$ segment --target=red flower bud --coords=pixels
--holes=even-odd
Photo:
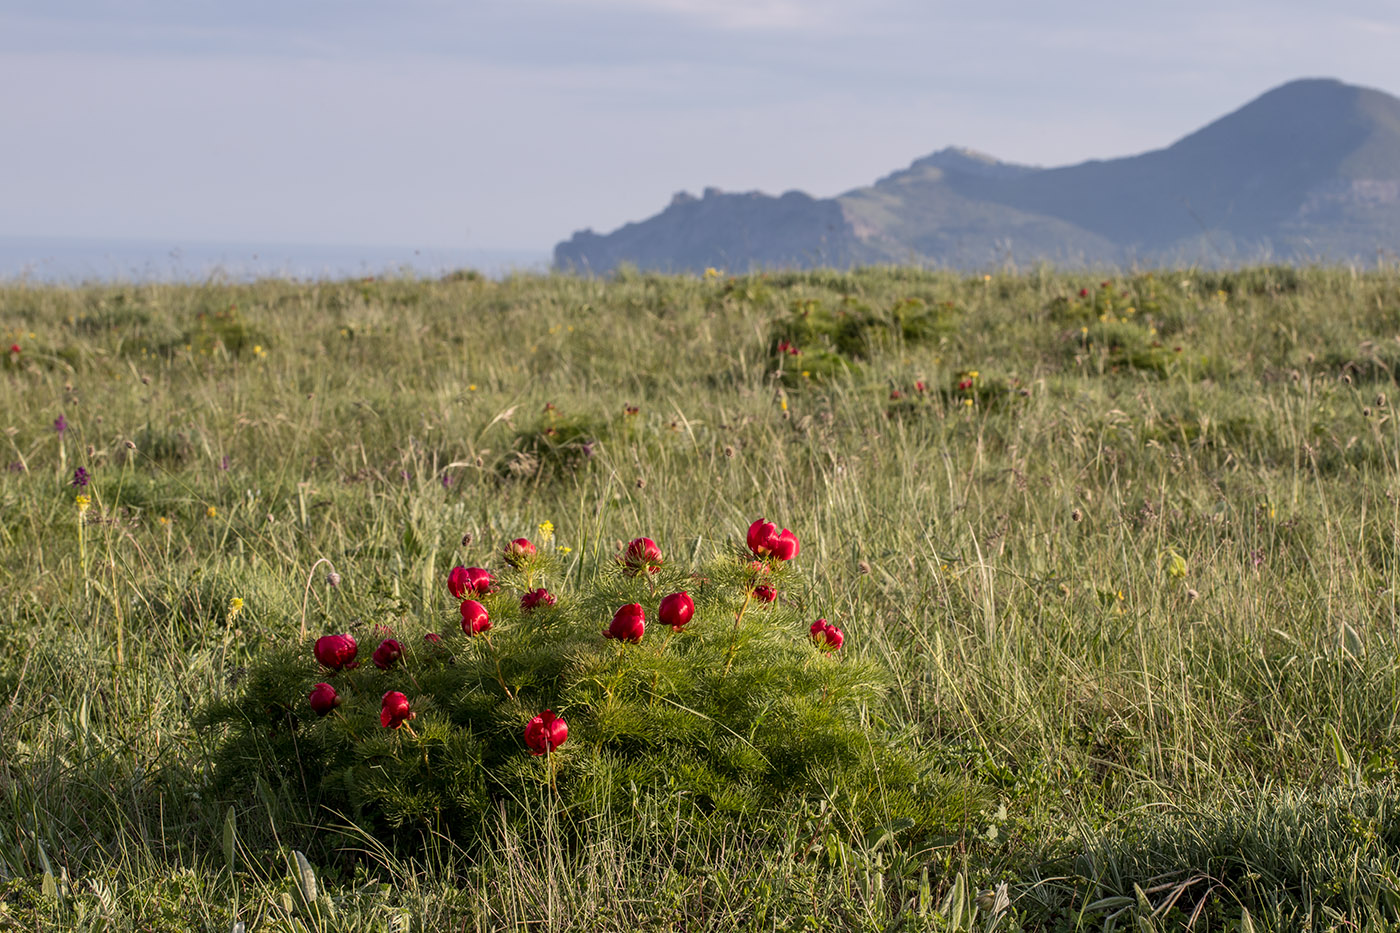
[[[401,643],[395,639],[390,638],[382,641],[372,655],[372,660],[376,667],[382,670],[387,670],[402,657],[403,651]]]
[[[440,645],[442,640],[441,635],[433,632],[429,632],[424,635],[424,639],[430,644],[436,646]]]
[[[481,603],[474,600],[464,600],[460,607],[462,620],[461,625],[463,632],[469,636],[483,633],[490,630],[492,626],[487,610]]]
[[[693,617],[695,610],[694,602],[687,592],[683,591],[671,594],[662,599],[658,612],[659,619],[663,625],[669,625],[674,631],[679,632]]]
[[[824,619],[818,619],[811,626],[809,631],[817,646],[823,650],[832,651],[840,649],[844,641],[843,632],[838,628]]]
[[[416,717],[404,693],[396,691],[390,691],[383,694],[381,713],[381,725],[385,728],[397,729],[402,724]]]
[[[322,636],[314,645],[314,656],[319,663],[332,670],[337,671],[353,667],[358,648],[355,639],[347,634]]]
[[[526,744],[536,756],[547,754],[567,741],[568,729],[565,720],[559,717],[551,710],[546,710],[528,722],[524,733]]]
[[[523,611],[529,612],[540,606],[551,607],[557,603],[557,598],[545,588],[538,588],[522,595],[520,604]]]
[[[341,703],[336,691],[330,684],[322,682],[315,685],[308,696],[309,703],[313,711],[319,716],[325,716]]]
[[[1079,297],[1084,298],[1088,297],[1090,291],[1086,288],[1081,288],[1079,292]]]
[[[655,573],[659,571],[662,560],[662,555],[656,542],[650,538],[640,537],[633,540],[626,546],[623,563],[632,576],[644,569],[651,573]]]
[[[973,387],[974,383],[973,379],[969,377],[970,378],[965,378],[959,381],[957,385],[958,390],[963,391],[969,390]]]
[[[620,607],[616,612],[608,629],[604,630],[603,635],[607,638],[636,643],[641,642],[645,628],[645,612],[642,606],[636,603],[631,603]]]
[[[747,536],[747,545],[758,557],[773,556],[785,561],[794,558],[799,550],[799,542],[793,533],[786,529],[779,531],[776,525],[760,518],[750,526]]]
[[[777,596],[777,592],[773,587],[766,585],[761,585],[754,588],[753,592],[753,596],[761,602],[770,603],[776,600]]]
[[[518,567],[537,553],[535,546],[526,538],[513,539],[505,548],[503,557],[511,566]]]

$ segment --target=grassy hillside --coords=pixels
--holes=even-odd
[[[1400,477],[1394,378],[1400,362],[1400,274],[1328,270],[1162,271],[1128,277],[977,276],[878,269],[748,277],[482,278],[193,286],[0,287],[0,401],[5,436],[0,501],[0,929],[502,929],[872,929],[1177,927],[1192,917],[1286,929],[1400,921],[1400,668],[1396,668]],[[938,839],[850,831],[837,796],[750,833],[646,817],[671,806],[664,794],[638,794],[634,810],[581,829],[547,807],[532,821],[495,822],[475,846],[436,837],[410,853],[367,837],[309,829],[280,792],[221,800],[210,776],[213,737],[192,726],[199,709],[235,690],[251,662],[308,630],[364,632],[405,619],[455,621],[442,581],[452,564],[494,561],[501,543],[551,521],[566,579],[582,579],[610,561],[617,542],[646,534],[686,561],[738,542],[757,515],[780,516],[804,541],[799,562],[812,603],[845,629],[847,651],[889,667],[896,685],[885,716],[974,791],[961,825]]]

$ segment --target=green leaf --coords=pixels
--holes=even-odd
[[[235,865],[236,829],[235,810],[231,805],[228,810],[223,824],[222,837],[222,847],[226,865],[230,873],[233,873]]]

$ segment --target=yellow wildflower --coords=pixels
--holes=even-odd
[[[554,535],[555,527],[551,521],[546,520],[538,525],[538,529],[541,541],[546,542],[550,540]]]
[[[234,619],[242,610],[244,606],[244,601],[238,597],[234,597],[230,599],[228,606],[228,616],[229,620]]]
[[[217,510],[215,506],[211,505],[207,507],[206,513],[208,517],[212,519],[217,517]]]
[[[91,507],[91,501],[89,496],[79,494],[75,498],[75,503],[79,513],[81,514],[86,512]]]

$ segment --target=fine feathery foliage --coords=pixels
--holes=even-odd
[[[890,675],[878,665],[816,637],[798,608],[807,602],[799,575],[785,562],[735,551],[717,556],[697,573],[670,563],[631,567],[620,560],[577,588],[554,592],[555,603],[523,608],[522,597],[558,580],[555,556],[547,545],[503,572],[486,595],[469,591],[489,613],[490,628],[474,635],[440,621],[406,620],[362,634],[358,664],[336,672],[320,666],[310,641],[275,644],[252,667],[239,693],[205,708],[201,725],[218,733],[217,775],[223,791],[237,795],[260,780],[304,804],[311,819],[352,822],[386,839],[413,839],[417,830],[432,829],[468,839],[498,807],[530,809],[555,796],[579,826],[607,811],[632,812],[638,794],[661,795],[674,819],[708,819],[755,828],[789,816],[795,807],[839,801],[848,824],[858,832],[892,828],[925,834],[948,830],[970,805],[953,782],[920,758],[912,735],[896,733],[883,716]],[[548,707],[567,722],[568,740],[541,756],[526,741],[526,724]],[[638,642],[604,637],[613,611],[634,602],[644,608],[649,624]],[[695,615],[678,631],[663,624],[656,607],[671,592],[689,592]],[[392,729],[381,724],[381,698],[394,690],[408,697],[414,719]],[[391,637],[402,646],[402,655],[385,669],[367,660],[376,643]],[[324,716],[307,699],[318,682],[330,683],[339,702]]]

